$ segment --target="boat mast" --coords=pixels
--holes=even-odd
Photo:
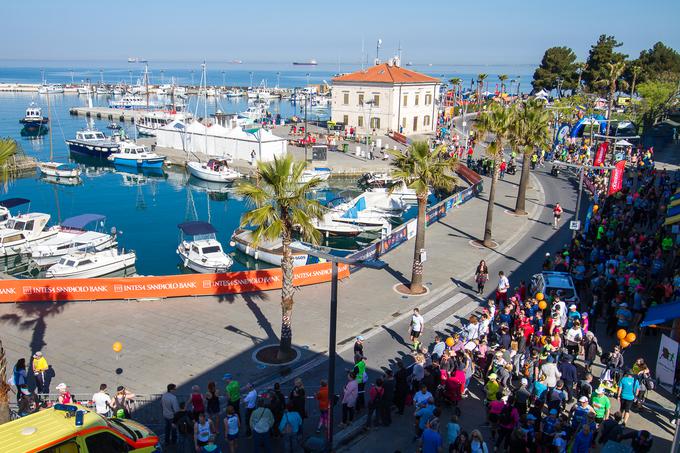
[[[204,123],[205,130],[204,135],[205,145],[204,152],[207,159],[208,155],[208,143],[207,130],[208,126],[207,113],[207,105],[208,101],[207,86],[207,73],[205,59],[202,65],[202,77],[204,88],[203,86],[204,92]]]
[[[148,67],[148,63],[145,63],[145,74],[144,72],[145,77],[145,81],[146,101],[146,108],[148,111],[149,107],[149,92]]]
[[[47,106],[48,124],[49,142],[50,158],[50,162],[54,161],[53,160],[53,144],[52,131],[51,122],[50,101],[50,95],[48,91],[47,96]]]

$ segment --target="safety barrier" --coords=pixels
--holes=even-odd
[[[34,279],[0,280],[0,303],[55,301],[79,301],[141,299],[230,294],[277,289],[282,288],[282,272],[280,268],[213,274],[199,274],[111,278],[51,279]],[[330,281],[331,277],[331,265],[327,263],[318,263],[294,268],[293,286],[305,286]],[[340,279],[349,276],[349,267],[341,264],[338,269]]]
[[[426,213],[427,225],[428,226],[446,216],[449,210],[468,201],[482,191],[483,185],[483,180],[477,173],[460,163],[456,171],[459,176],[471,185],[462,191],[456,193],[450,196],[429,208]],[[417,218],[414,218],[394,229],[389,235],[348,256],[347,259],[362,260],[375,259],[393,249],[412,238],[416,235]]]

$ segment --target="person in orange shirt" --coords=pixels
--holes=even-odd
[[[329,413],[330,406],[329,401],[329,391],[327,382],[324,380],[320,380],[320,388],[315,397],[318,402],[320,413],[320,417],[318,426],[316,432],[319,433],[323,427],[323,429],[328,429]]]

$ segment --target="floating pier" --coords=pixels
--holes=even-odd
[[[122,109],[103,107],[73,107],[69,109],[69,115],[90,117],[98,119],[114,121],[124,121],[135,122],[136,117],[142,114],[143,110]]]

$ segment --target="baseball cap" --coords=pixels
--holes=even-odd
[[[571,304],[569,308],[571,309],[575,309],[578,307],[574,304]]]
[[[604,394],[604,389],[602,387],[598,387],[595,391],[597,394]]]
[[[224,374],[222,379],[224,380],[228,380],[232,379],[232,374],[228,373],[226,373]]]
[[[581,402],[588,402],[588,398],[585,396],[581,396],[578,401]]]
[[[356,340],[359,341],[363,341],[364,339],[364,337],[360,335],[356,337]]]
[[[493,379],[493,380],[497,379],[497,374],[495,373],[491,373],[488,377],[489,379]]]
[[[526,418],[528,419],[526,420],[534,420],[535,422],[536,418],[533,414],[528,414]]]
[[[58,390],[65,390],[67,387],[65,383],[61,383],[56,386],[57,391]]]
[[[624,302],[620,304],[620,307],[628,307],[627,303]]]
[[[550,408],[549,414],[554,415],[556,415],[558,413],[557,409],[553,409],[555,408],[551,409]]]
[[[43,356],[42,352],[41,351],[37,351],[33,356],[34,358],[38,358]]]

